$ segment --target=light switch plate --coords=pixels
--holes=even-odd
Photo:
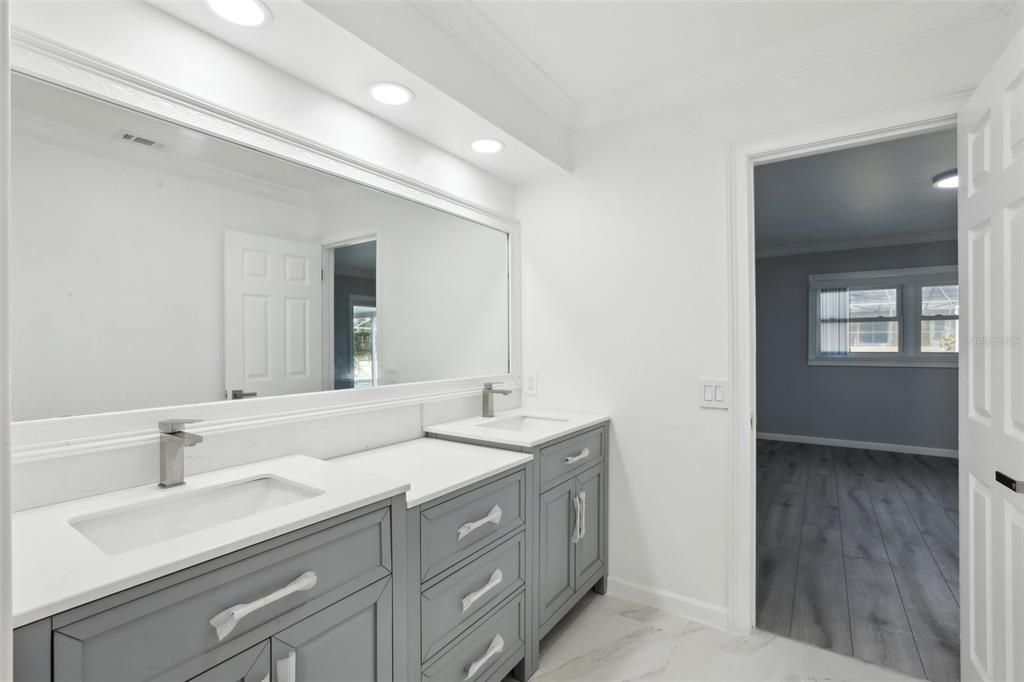
[[[731,408],[731,391],[728,380],[724,379],[705,378],[698,381],[698,400],[700,407],[708,409],[717,409],[726,410]]]
[[[528,372],[525,376],[523,391],[525,395],[536,396],[538,392],[538,376],[536,372]]]

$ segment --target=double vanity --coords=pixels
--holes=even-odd
[[[425,438],[329,460],[294,455],[192,476],[173,489],[148,486],[18,512],[14,518],[15,678],[18,682],[179,680],[269,682],[373,680],[500,681],[511,672],[525,680],[536,670],[540,640],[590,588],[603,592],[607,575],[607,417],[516,410],[488,418],[477,417],[428,428]]]

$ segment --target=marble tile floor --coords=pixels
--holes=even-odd
[[[621,682],[645,680],[670,681],[795,681],[837,680],[862,682],[909,680],[915,679],[891,670],[762,631],[747,635],[737,635],[609,595],[590,594],[542,641],[539,671],[530,682]]]

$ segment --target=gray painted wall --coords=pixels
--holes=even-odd
[[[815,274],[954,264],[958,261],[956,241],[852,250],[758,259],[756,266],[757,327],[757,432],[820,437],[952,449],[958,448],[957,420],[958,382],[956,369],[807,366],[808,320],[808,275]]]

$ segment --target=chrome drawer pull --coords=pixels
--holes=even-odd
[[[462,613],[465,613],[471,606],[488,592],[499,585],[503,580],[503,574],[501,569],[495,569],[491,575],[487,583],[481,588],[469,594],[462,598]]]
[[[503,651],[505,645],[504,640],[499,633],[492,640],[484,656],[471,664],[467,669],[467,674],[463,682],[470,681],[492,657],[499,654]]]
[[[458,540],[461,540],[478,528],[487,524],[492,523],[496,525],[500,523],[502,516],[502,511],[500,505],[495,505],[485,517],[476,521],[470,522],[463,525],[458,529]]]
[[[317,578],[316,573],[310,571],[303,574],[284,587],[254,601],[246,604],[239,604],[228,608],[211,618],[209,622],[216,630],[219,641],[223,641],[233,630],[244,617],[293,593],[311,589],[317,584]]]
[[[591,454],[589,447],[585,447],[579,454],[575,456],[567,457],[564,460],[566,464],[573,464],[583,459],[587,458]]]

